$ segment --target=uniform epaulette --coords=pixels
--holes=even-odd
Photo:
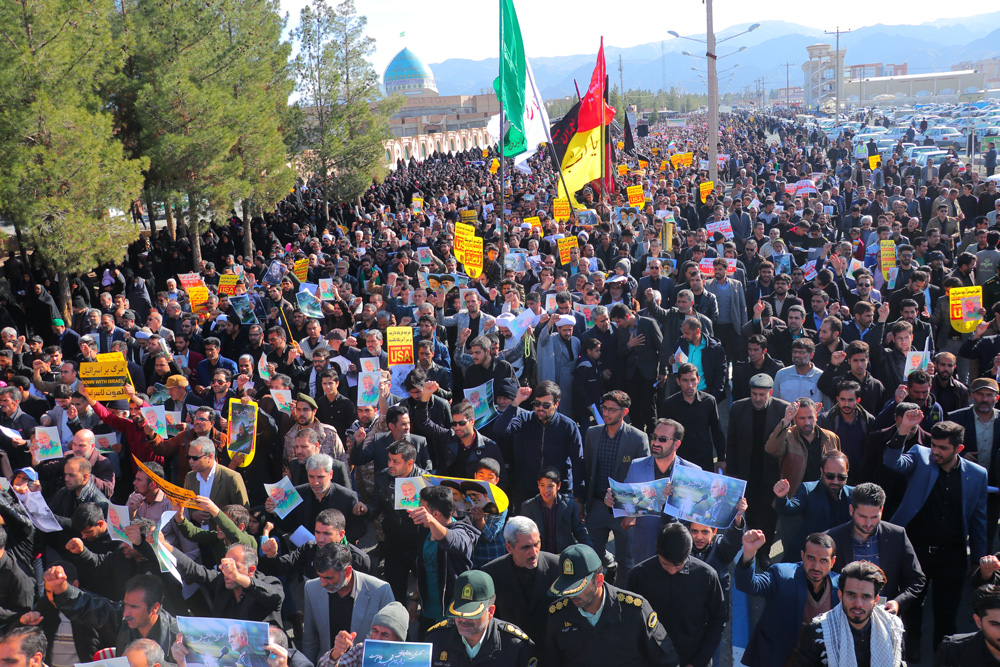
[[[636,596],[632,594],[627,594],[622,592],[618,592],[617,597],[618,601],[626,604],[631,605],[642,608],[643,599],[639,596]]]
[[[500,623],[501,629],[523,640],[529,640],[528,635],[515,625],[508,623]]]
[[[549,613],[555,613],[560,610],[564,608],[569,603],[567,599],[561,599],[549,606]]]
[[[440,628],[444,628],[448,626],[451,621],[449,619],[440,622],[436,624],[429,628],[427,632],[429,632]]]

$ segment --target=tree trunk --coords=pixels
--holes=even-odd
[[[188,231],[192,246],[192,255],[195,272],[201,272],[201,267],[202,257],[199,231],[200,223],[197,209],[196,198],[190,192],[188,195],[189,202],[188,207]]]
[[[243,212],[243,230],[244,234],[243,243],[243,252],[244,258],[252,258],[254,253],[251,229],[251,222],[253,217],[250,200],[243,200],[242,204]]]
[[[176,228],[170,198],[165,198],[163,203],[164,207],[166,223],[169,236],[172,240],[176,240]]]
[[[14,228],[18,243],[18,249],[23,265],[26,267],[30,266],[28,261],[27,250],[18,224],[14,222]]]
[[[70,278],[66,273],[60,274],[59,287],[59,306],[63,320],[67,323],[71,323],[73,319],[71,288],[70,284],[71,282]]]
[[[151,243],[156,235],[156,218],[152,193],[151,188],[147,187],[144,190],[144,198],[146,207],[146,211],[149,219],[150,235]]]

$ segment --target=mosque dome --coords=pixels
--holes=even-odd
[[[420,96],[439,95],[431,70],[411,51],[407,48],[403,48],[392,60],[385,70],[383,77],[383,84],[387,95],[398,93],[408,96]]]

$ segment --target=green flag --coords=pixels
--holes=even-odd
[[[526,60],[521,33],[512,0],[501,0],[502,42],[500,46],[500,70],[498,78],[494,82],[494,87],[505,114],[505,119],[511,125],[503,139],[503,154],[508,157],[520,154],[527,150],[524,124],[526,88]]]

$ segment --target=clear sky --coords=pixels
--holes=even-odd
[[[670,29],[686,36],[705,32],[705,5],[697,0],[672,0],[668,2],[619,3],[602,0],[574,0],[570,3],[550,0],[514,0],[528,57],[553,56],[595,52],[603,34],[606,46],[628,47],[672,38],[665,33]],[[429,64],[452,58],[484,59],[497,56],[499,0],[354,0],[358,12],[368,18],[369,34],[376,39],[377,51],[372,62],[380,77],[391,58],[406,45]],[[834,6],[809,5],[800,1],[718,0],[714,4],[715,27],[718,32],[732,25],[769,20],[782,20],[824,30],[833,30],[837,22],[842,29],[879,24],[917,24],[955,15],[946,11],[959,6],[959,16],[990,12],[988,8],[918,0],[875,3],[865,0],[841,0]],[[296,26],[300,9],[312,0],[280,0],[283,11],[289,13],[289,26]]]

